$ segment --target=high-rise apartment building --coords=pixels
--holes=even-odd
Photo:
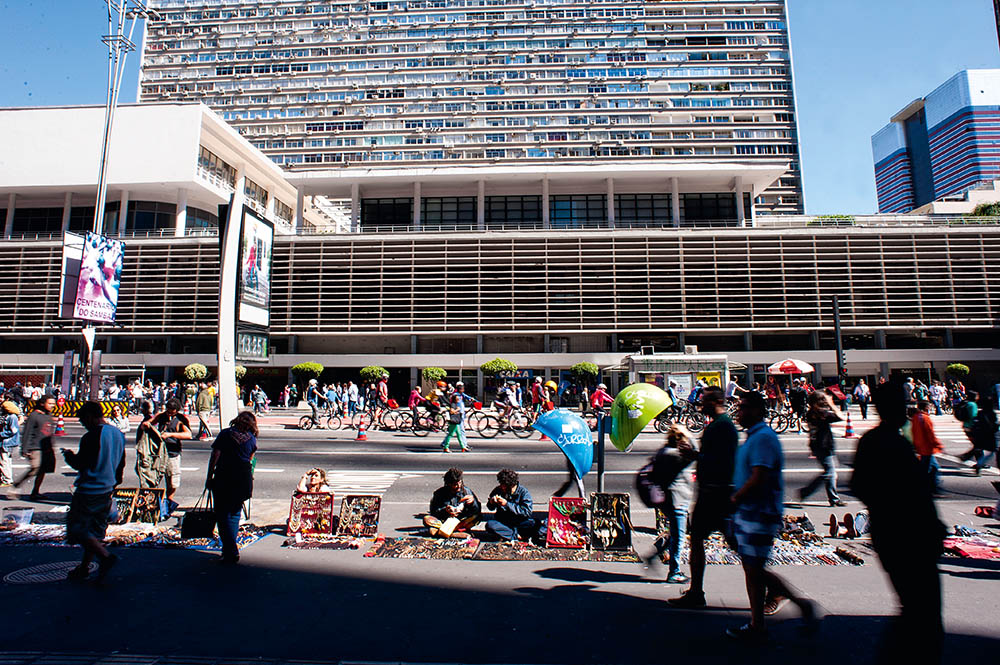
[[[160,17],[148,23],[143,50],[140,101],[202,100],[289,172],[330,172],[306,193],[353,199],[354,220],[367,225],[448,221],[556,224],[561,215],[575,221],[689,222],[742,220],[756,213],[802,213],[803,205],[785,0],[622,1],[618,0],[153,0]],[[544,180],[547,167],[623,165],[665,166],[658,188],[629,181],[627,167],[604,190],[604,173],[597,189],[562,192],[555,182],[547,206],[541,201],[545,186],[526,191],[514,187],[519,168],[534,167]],[[450,197],[380,186],[387,181],[350,177],[350,173],[396,173],[395,186],[407,171],[470,166],[469,190]],[[482,180],[500,184],[504,195],[484,196]],[[570,181],[585,177],[587,169],[571,169]],[[450,181],[461,190],[462,177]],[[762,178],[762,167],[775,176]]]
[[[1000,179],[1000,70],[967,70],[958,73],[926,97],[913,101],[893,117],[888,125],[873,136],[872,141],[879,209],[883,213],[905,213],[939,199],[958,195],[983,183]]]

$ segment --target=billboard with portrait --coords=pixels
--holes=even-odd
[[[73,313],[73,318],[94,322],[113,323],[116,317],[123,266],[124,248],[124,242],[93,233],[88,231],[84,241]]]
[[[240,244],[240,254],[238,284],[238,311],[237,318],[241,322],[264,327],[269,327],[269,316],[274,229],[273,225],[245,209]]]

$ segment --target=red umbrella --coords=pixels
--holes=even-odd
[[[795,359],[786,359],[768,366],[768,374],[777,375],[781,375],[804,374],[814,372],[814,367],[803,361]]]

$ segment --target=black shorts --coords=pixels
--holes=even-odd
[[[67,543],[72,544],[79,544],[88,538],[103,540],[105,536],[107,528],[112,499],[112,493],[98,494],[84,494],[78,491],[73,494],[69,511],[67,515]]]
[[[721,488],[709,488],[699,487],[697,497],[692,511],[689,529],[692,538],[704,540],[715,530],[726,534],[729,520],[732,512],[730,497],[731,489],[727,487]]]

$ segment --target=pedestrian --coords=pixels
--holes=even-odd
[[[441,445],[443,452],[450,453],[450,440],[454,436],[458,439],[462,452],[469,452],[471,449],[467,442],[466,435],[464,428],[464,419],[465,405],[462,396],[456,393],[452,395],[451,402],[448,412],[448,431]]]
[[[110,424],[118,428],[123,434],[129,432],[130,428],[130,423],[127,415],[123,413],[120,405],[114,404],[112,407],[112,415],[109,424]]]
[[[940,663],[944,633],[941,616],[941,589],[938,565],[946,530],[938,516],[929,485],[909,442],[899,431],[906,421],[906,399],[903,388],[897,381],[878,385],[872,392],[873,401],[880,418],[879,424],[861,437],[856,452],[851,488],[868,509],[872,544],[900,602],[902,612],[884,638],[878,663]]]
[[[688,430],[681,425],[673,424],[667,431],[664,445],[653,458],[652,480],[660,490],[664,502],[655,507],[666,516],[669,527],[668,539],[656,538],[654,555],[650,559],[658,558],[665,550],[669,555],[667,583],[676,584],[687,583],[690,579],[680,571],[680,551],[686,532],[688,510],[693,494],[693,476],[689,465],[698,457]]]
[[[943,452],[943,445],[936,435],[930,415],[930,404],[927,400],[923,400],[918,403],[917,409],[910,419],[910,429],[912,442],[922,468],[930,484],[932,492],[936,494],[940,490],[939,473],[939,465],[936,455]]]
[[[691,515],[689,560],[691,576],[690,586],[682,596],[668,601],[674,607],[691,609],[704,607],[706,603],[703,589],[705,566],[705,553],[704,542],[713,531],[726,532],[731,511],[731,498],[735,457],[738,443],[738,432],[727,414],[724,392],[716,387],[704,388],[701,400],[701,411],[710,421],[703,432],[697,457],[695,475],[697,492]],[[749,393],[760,396],[760,392]]]
[[[288,395],[289,393],[289,407],[293,408],[297,408],[299,401],[299,395],[297,385],[293,384],[289,388]]]
[[[969,391],[970,399],[975,396],[975,414],[971,419],[965,429],[966,434],[972,445],[971,449],[960,457],[964,460],[973,460],[974,472],[976,476],[980,475],[982,469],[988,467],[988,460],[996,455],[997,447],[998,418],[990,395],[986,393],[977,393]]]
[[[172,398],[166,402],[164,411],[158,414],[148,421],[141,424],[139,428],[154,428],[160,433],[166,446],[168,461],[164,474],[166,489],[166,498],[169,509],[168,513],[177,507],[177,503],[174,498],[181,483],[181,458],[183,446],[182,440],[192,440],[192,435],[189,422],[186,416],[180,412],[181,404],[176,398]]]
[[[348,394],[348,400],[349,414],[352,418],[357,413],[359,393],[358,386],[351,381],[349,381],[347,390]]]
[[[208,466],[205,488],[211,492],[222,551],[220,562],[226,564],[236,564],[239,560],[237,537],[243,503],[252,497],[253,489],[252,463],[257,449],[258,426],[254,414],[245,411],[240,413],[231,421],[230,427],[221,431],[212,446],[212,452]]]
[[[140,413],[142,420],[136,431],[135,447],[136,451],[136,459],[135,470],[139,483],[139,488],[157,488],[162,481],[169,463],[169,458],[165,441],[157,433],[155,428],[142,426],[152,420],[154,416],[152,403],[148,400],[142,400],[140,404]]]
[[[871,395],[870,390],[864,379],[860,378],[855,386],[852,394],[856,403],[858,404],[863,421],[867,419],[868,407]]]
[[[81,438],[78,452],[62,450],[66,463],[78,472],[67,518],[67,543],[81,545],[84,551],[81,564],[68,573],[67,578],[72,581],[84,581],[90,574],[89,566],[95,557],[98,561],[97,582],[103,581],[118,560],[117,556],[108,552],[103,541],[105,536],[112,504],[112,494],[116,486],[122,482],[125,460],[125,438],[119,429],[104,423],[101,404],[89,400],[78,409],[78,419],[87,431]]]
[[[837,492],[837,479],[835,447],[831,424],[844,420],[843,414],[836,408],[830,395],[825,391],[816,391],[808,396],[809,407],[806,413],[806,420],[809,425],[809,449],[821,467],[822,473],[814,478],[809,484],[799,490],[799,501],[803,502],[823,484],[831,507],[842,507],[846,505]]]
[[[756,394],[748,394],[741,400],[737,412],[738,423],[747,430],[747,439],[737,450],[732,484],[737,488],[731,498],[733,509],[733,534],[744,572],[751,613],[750,622],[740,627],[727,630],[728,637],[744,641],[761,641],[766,638],[765,614],[769,606],[776,609],[789,600],[797,605],[808,628],[815,629],[817,620],[814,604],[791,587],[780,577],[767,569],[766,564],[775,538],[781,528],[783,509],[783,454],[778,436],[766,423],[767,405],[762,397]]]
[[[199,422],[199,430],[197,436],[199,440],[209,439],[212,435],[209,422],[214,400],[213,395],[206,384],[203,381],[199,386],[199,391],[195,400],[195,409]]]
[[[29,460],[29,468],[22,477],[13,484],[18,488],[30,479],[35,478],[29,500],[37,501],[44,497],[40,492],[45,476],[55,472],[56,462],[53,446],[54,420],[51,414],[56,405],[56,401],[50,394],[35,402],[35,407],[24,424],[21,440],[21,455]]]
[[[19,421],[20,409],[14,402],[8,400],[0,404],[0,450],[0,487],[14,484],[12,458],[14,449],[21,445],[21,437]]]

